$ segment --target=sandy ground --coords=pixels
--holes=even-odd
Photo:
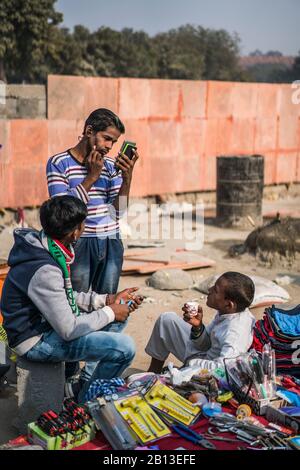
[[[146,281],[150,275],[121,276],[119,291],[127,287],[136,286],[140,287],[140,293],[148,298],[141,308],[132,313],[129,323],[125,331],[135,339],[137,352],[132,367],[146,370],[149,366],[150,358],[145,354],[144,349],[155,321],[163,311],[174,311],[181,316],[181,308],[185,301],[197,299],[204,309],[205,321],[209,323],[215,312],[206,306],[206,296],[191,288],[183,291],[160,291],[147,286]],[[203,249],[199,253],[214,260],[217,264],[213,267],[189,271],[195,281],[200,281],[213,274],[231,270],[244,272],[246,274],[262,276],[273,281],[279,275],[295,275],[295,282],[284,287],[290,293],[290,304],[299,304],[300,290],[299,272],[278,268],[267,268],[263,266],[259,266],[255,258],[247,254],[237,259],[229,258],[227,254],[228,248],[235,243],[242,243],[249,232],[229,229],[224,229],[214,226],[208,219],[205,224],[205,241]],[[5,442],[18,435],[11,425],[12,421],[16,414],[16,390],[12,387],[0,396],[0,444]],[[12,242],[12,230],[0,237],[0,258],[6,254]],[[280,206],[285,209],[300,207],[300,198],[280,202]],[[171,240],[165,243],[167,249],[181,248],[185,241]],[[251,309],[256,318],[261,318],[264,308]],[[276,209],[278,204],[267,203],[267,210]],[[170,356],[169,360],[179,364],[175,359]]]

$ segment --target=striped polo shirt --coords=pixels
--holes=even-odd
[[[104,165],[100,177],[94,184],[88,192],[84,188],[81,183],[87,175],[87,170],[84,164],[78,162],[67,149],[66,151],[53,156],[48,160],[46,172],[47,176],[48,190],[51,197],[61,195],[71,195],[81,199],[87,205],[88,211],[88,215],[85,222],[85,229],[81,237],[97,237],[102,238],[116,234],[119,230],[118,216],[111,205],[118,194],[122,183],[121,171],[115,176],[114,160],[107,157],[104,158]]]

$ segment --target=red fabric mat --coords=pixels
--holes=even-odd
[[[202,446],[193,444],[192,442],[186,440],[174,433],[172,435],[154,442],[148,444],[148,447],[152,445],[157,445],[160,450],[173,450],[179,447],[189,450],[206,450]],[[110,445],[101,432],[97,432],[96,438],[89,442],[71,450],[112,450]],[[249,444],[243,441],[231,442],[216,441],[210,440],[215,446],[217,450],[236,450],[240,447],[245,449]],[[197,423],[192,426],[192,429],[201,434],[206,432],[209,428],[210,424],[207,418],[201,418]],[[19,445],[24,445],[29,444],[25,436],[21,436],[9,442],[10,444]],[[263,424],[267,424],[267,420],[262,417],[258,417],[255,415],[251,415]],[[235,438],[235,435],[231,433],[220,433],[219,436],[224,437]],[[234,414],[233,410],[223,408],[224,411]]]
[[[172,435],[149,444],[148,447],[152,445],[157,445],[160,450],[173,450],[179,447],[182,447],[188,450],[206,450],[202,446],[193,444],[192,442],[186,440],[174,433]],[[102,433],[98,431],[96,439],[77,448],[72,450],[112,450]],[[210,440],[215,446],[217,450],[236,450],[240,447],[246,448],[250,445],[243,441],[239,440],[235,443]],[[192,429],[201,434],[206,432],[210,426],[210,424],[207,418],[201,418],[197,423],[192,426]],[[268,424],[267,420],[261,417],[255,415],[251,415],[263,424]],[[235,435],[231,433],[220,433],[219,436],[224,437],[235,438]],[[232,408],[231,409],[222,407],[224,411],[235,414]]]

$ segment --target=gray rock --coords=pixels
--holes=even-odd
[[[47,363],[31,362],[19,357],[17,360],[17,380],[18,402],[18,415],[13,424],[21,433],[27,433],[27,424],[36,420],[40,414],[50,409],[58,413],[61,412],[64,395],[65,371],[64,363]]]
[[[190,288],[193,284],[193,280],[190,274],[182,270],[176,269],[167,269],[161,270],[153,273],[148,282],[151,287],[162,290],[182,290]]]

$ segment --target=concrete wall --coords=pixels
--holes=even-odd
[[[3,98],[5,98],[5,102],[0,102],[0,119],[24,119],[28,118],[37,119],[46,119],[46,87],[42,85],[16,85],[10,84],[3,86]]]
[[[292,104],[292,89],[290,85],[172,80],[49,76],[47,91],[48,119],[0,119],[0,207],[14,207],[39,205],[47,196],[45,173],[46,160],[52,155],[74,145],[82,131],[84,120],[90,112],[98,107],[108,107],[117,113],[126,125],[126,138],[137,142],[141,158],[136,167],[131,196],[145,196],[164,193],[214,190],[216,186],[216,155],[223,155],[259,153],[265,156],[265,184],[300,182],[300,105]],[[116,154],[119,148],[119,142],[112,153]]]

